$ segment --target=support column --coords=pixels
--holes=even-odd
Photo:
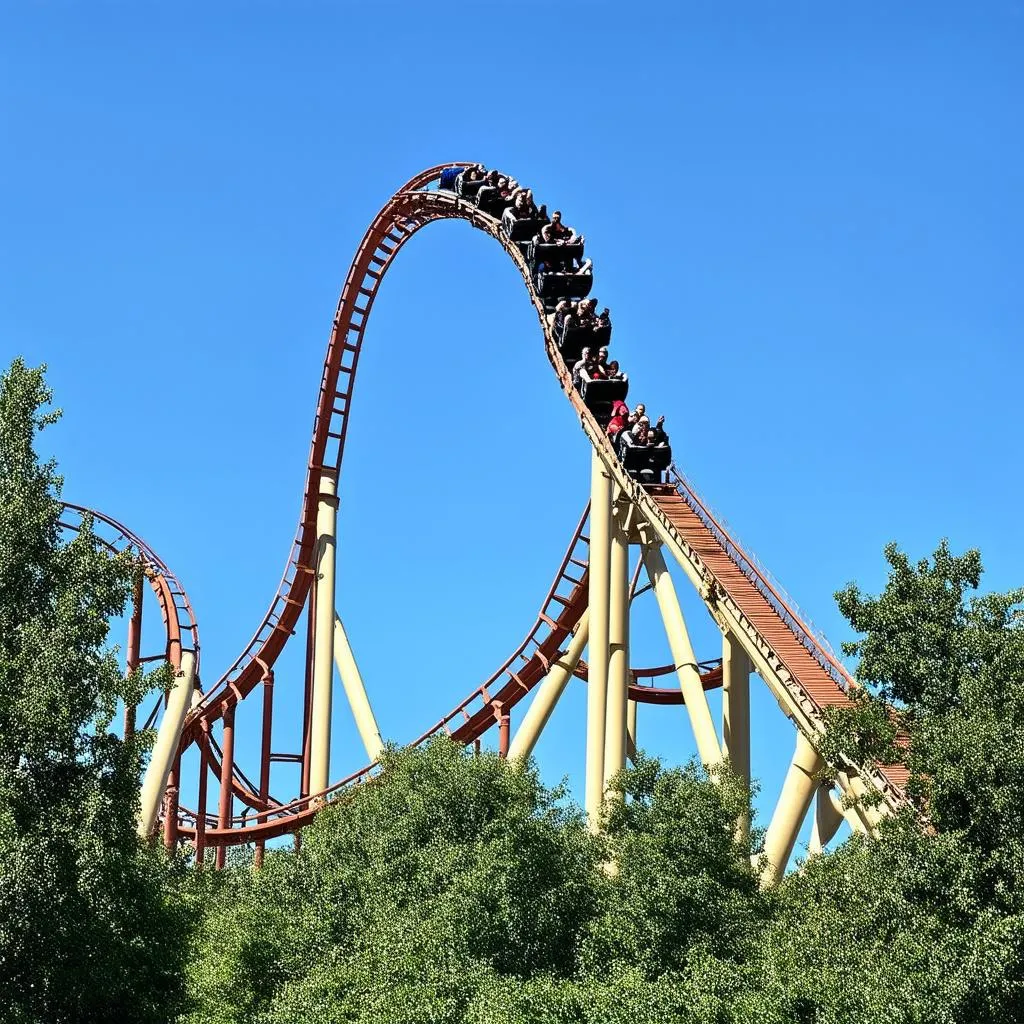
[[[199,756],[199,768],[195,847],[196,867],[202,867],[205,862],[208,789],[208,780],[209,768],[207,762],[207,757],[209,749],[208,730],[208,724],[204,719],[201,723],[200,735],[197,745]]]
[[[325,468],[321,471],[317,524],[314,631],[313,680],[310,751],[309,792],[315,794],[327,789],[330,783],[330,755],[334,660],[333,652],[335,605],[336,532],[338,503],[336,493],[337,482],[334,470]]]
[[[263,678],[263,696],[261,750],[259,793],[262,802],[267,802],[269,795],[271,767],[274,678],[274,670],[269,670]],[[265,842],[257,839],[254,852],[254,864],[257,868],[262,867],[265,849]]]
[[[884,816],[884,810],[874,802],[877,791],[870,787],[859,774],[853,773],[846,776],[848,785],[856,798],[855,810],[862,821],[868,834],[875,835],[879,824]]]
[[[509,759],[525,760],[530,756],[560,697],[572,676],[589,639],[589,611],[583,612],[566,652],[553,661],[547,674],[539,687],[509,747]]]
[[[180,668],[174,678],[174,682],[167,699],[167,705],[159,727],[150,762],[146,770],[141,790],[138,833],[144,839],[149,837],[153,832],[173,767],[176,761],[183,723],[191,703],[195,680],[195,654],[189,650],[181,654]]]
[[[820,855],[826,846],[836,834],[844,819],[844,813],[841,802],[836,793],[826,784],[822,784],[817,790],[815,798],[815,810],[809,847],[809,855]]]
[[[722,755],[729,759],[732,772],[743,781],[749,790],[750,784],[750,728],[749,685],[751,666],[748,656],[732,632],[723,635]],[[749,810],[741,815],[737,830],[737,840],[745,847],[749,846],[751,820]]]
[[[675,667],[689,716],[701,762],[709,768],[719,764],[722,758],[721,749],[693,650],[674,586],[659,545],[653,543],[644,547],[644,559],[660,610]]]
[[[611,799],[623,799],[621,790],[611,791],[609,785],[612,778],[625,768],[629,671],[629,547],[628,538],[617,517],[613,517],[610,565],[609,644],[608,681],[603,786],[604,793]]]
[[[590,638],[588,665],[585,806],[590,828],[594,831],[600,830],[603,796],[609,641],[609,596],[611,545],[611,479],[596,448],[592,454],[592,470],[589,533],[589,581]]]
[[[510,716],[508,712],[504,707],[503,703],[499,701],[495,701],[493,705],[494,712],[499,724],[499,757],[507,759],[510,745]]]
[[[126,675],[130,676],[138,669],[140,662],[143,586],[143,577],[141,567],[136,573],[133,583],[132,600],[132,612],[129,621],[126,648]],[[126,742],[135,735],[137,705],[126,705],[124,711],[124,727],[123,734]]]
[[[766,887],[776,884],[782,878],[792,853],[801,826],[818,785],[813,776],[823,768],[824,761],[802,732],[798,732],[795,753],[765,837],[764,851],[760,859],[762,885]]]
[[[168,783],[165,796],[164,839],[165,848],[169,853],[173,853],[178,841],[178,819],[180,788],[180,768],[181,760],[180,753],[175,756],[171,770],[168,777]]]
[[[628,700],[627,707],[627,755],[631,763],[635,765],[637,757],[637,716],[638,702],[634,700]]]
[[[359,732],[365,749],[371,762],[379,759],[384,747],[384,743],[374,715],[343,624],[339,616],[335,612],[334,637],[334,658]]]
[[[218,809],[218,831],[231,828],[233,808],[233,795],[232,788],[234,757],[235,711],[237,706],[232,702],[226,707],[223,718],[223,736]],[[219,844],[216,851],[215,865],[219,870],[225,866],[226,845]]]
[[[873,835],[873,827],[866,815],[866,809],[860,799],[856,799],[849,807],[843,809],[844,816],[854,832],[858,834]],[[854,788],[852,778],[849,773],[839,770],[837,774],[837,781],[844,792],[852,792],[856,798],[859,794]]]

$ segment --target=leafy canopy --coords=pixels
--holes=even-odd
[[[17,359],[0,379],[0,981],[7,1021],[165,1021],[179,986],[177,975],[183,938],[181,922],[166,889],[167,872],[158,855],[141,848],[135,833],[140,769],[150,737],[141,733],[126,742],[115,736],[110,727],[119,701],[137,701],[152,681],[138,673],[126,680],[107,641],[110,618],[122,613],[137,565],[128,554],[112,555],[97,542],[88,519],[75,537],[64,540],[59,524],[61,482],[53,462],[40,462],[35,451],[36,436],[60,414],[42,411],[51,398],[41,369],[30,369]]]

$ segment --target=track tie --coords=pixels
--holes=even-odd
[[[374,295],[374,291],[360,286],[358,289],[359,294],[361,294],[367,297],[372,299]]]
[[[570,557],[569,562],[574,565],[580,568],[585,569],[589,568],[589,562],[578,559],[574,557]]]

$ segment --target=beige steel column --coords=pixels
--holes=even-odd
[[[701,762],[709,768],[721,763],[722,752],[685,622],[671,577],[667,569],[659,544],[655,542],[644,546],[644,559],[660,610],[675,667],[691,723]]]
[[[815,810],[809,847],[810,855],[821,854],[827,844],[834,837],[845,817],[840,798],[830,788],[827,784],[822,784],[817,791],[815,799]]]
[[[590,828],[595,831],[600,829],[603,797],[605,740],[607,701],[609,620],[609,594],[612,520],[611,513],[611,479],[596,448],[592,452],[592,484],[589,533],[589,589],[590,635],[588,665],[585,806]]]
[[[847,779],[849,787],[856,798],[855,809],[863,823],[868,834],[876,835],[878,826],[885,814],[884,805],[876,805],[877,790],[869,786],[859,774],[848,774]]]
[[[723,635],[722,754],[729,759],[731,770],[750,788],[750,723],[749,686],[751,666],[748,656],[732,633],[727,633]],[[749,844],[751,817],[749,811],[742,815],[737,827],[737,840],[745,846]]]
[[[627,709],[627,755],[631,763],[635,765],[637,754],[637,713],[638,703],[634,700],[628,700]]]
[[[150,762],[146,770],[141,789],[138,834],[147,839],[152,833],[164,797],[172,767],[176,759],[183,723],[191,702],[195,681],[195,654],[190,651],[183,651],[181,657],[181,665],[167,699],[167,705],[159,727]]]
[[[362,741],[371,762],[379,759],[384,747],[384,743],[369,701],[367,693],[340,616],[335,613],[334,634],[334,658]]]
[[[336,494],[337,481],[334,470],[324,468],[321,474],[316,528],[317,532],[315,592],[314,642],[310,758],[310,794],[324,791],[330,785],[330,753],[333,675],[334,667],[333,644],[334,639],[336,546],[338,500]]]
[[[860,834],[869,835],[873,834],[873,823],[868,820],[866,813],[867,809],[860,799],[855,799],[849,806],[843,809],[844,816],[854,832]],[[849,773],[839,770],[836,775],[839,784],[844,794],[851,793],[857,798],[859,792],[854,789],[852,777]],[[840,807],[842,807],[843,797],[840,797]]]
[[[629,670],[629,543],[618,517],[613,517],[612,528],[610,565],[609,648],[603,790],[607,797],[622,800],[622,791],[610,791],[610,780],[625,767]]]
[[[508,760],[525,760],[530,756],[560,697],[572,676],[589,639],[589,611],[584,611],[566,652],[554,661],[544,680],[539,687],[510,745]]]
[[[769,886],[776,884],[782,878],[791,855],[801,826],[818,785],[813,776],[824,767],[824,761],[802,732],[798,732],[795,753],[765,837],[764,851],[760,859],[762,885]]]

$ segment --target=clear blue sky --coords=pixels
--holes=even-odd
[[[392,190],[421,168],[450,159],[476,159],[513,173],[587,235],[601,301],[615,313],[615,354],[632,376],[632,395],[667,416],[678,464],[835,644],[849,636],[831,594],[851,577],[876,590],[885,578],[881,547],[892,538],[922,556],[941,538],[982,549],[992,589],[1024,583],[1020,512],[1024,15],[1022,3],[453,4],[222,3],[218,4],[7,3],[0,14],[0,355],[45,362],[65,420],[45,440],[66,475],[66,497],[104,509],[147,537],[187,584],[203,627],[203,677],[211,683],[247,641],[275,590],[295,525],[319,374],[337,295],[359,237]],[[406,741],[490,674],[528,629],[586,497],[589,451],[544,359],[538,329],[515,272],[496,244],[458,224],[439,224],[412,241],[386,282],[369,329],[344,472],[339,603],[385,734]],[[545,778],[582,780],[584,685],[574,686],[539,750]],[[761,686],[755,722],[755,767],[772,804],[793,736]],[[674,761],[692,752],[683,709],[642,709],[641,742]],[[668,660],[652,607],[645,607],[634,662]],[[338,775],[360,764],[352,728],[339,719],[335,759]],[[717,636],[690,600],[700,657],[719,654]],[[299,703],[297,684],[281,718],[281,750]]]

